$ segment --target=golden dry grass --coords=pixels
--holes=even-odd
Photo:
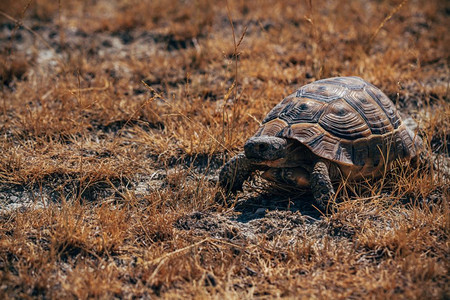
[[[449,89],[449,4],[445,1],[216,1],[133,1],[3,1],[0,5],[0,210],[0,298],[230,298],[361,298],[444,299],[449,297],[449,183],[442,169],[448,159],[450,118]],[[438,168],[428,173],[400,163],[382,179],[347,184],[340,191],[336,211],[323,216],[312,207],[311,196],[262,191],[248,186],[231,210],[214,204],[217,187],[213,176],[226,158],[239,151],[270,109],[299,86],[323,77],[359,75],[382,89],[393,100],[401,112],[413,116]]]

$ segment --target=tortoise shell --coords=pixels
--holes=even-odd
[[[415,137],[402,121],[393,103],[380,89],[358,77],[336,77],[316,81],[302,87],[273,108],[265,118],[255,136],[267,135],[297,140],[311,150],[313,154],[336,163],[340,166],[350,170],[358,168],[360,172],[367,174],[373,172],[376,168],[396,159],[410,159],[416,156],[421,143],[419,137]]]

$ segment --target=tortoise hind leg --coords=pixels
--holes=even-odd
[[[315,163],[310,179],[312,192],[315,200],[320,207],[320,208],[325,209],[327,208],[328,201],[334,197],[335,192],[332,185],[327,164],[323,161],[319,160],[319,161]]]
[[[233,193],[234,195],[237,191],[242,190],[242,186],[244,182],[249,178],[251,174],[255,169],[250,162],[243,153],[239,153],[228,161],[221,170],[219,176],[219,182],[221,187],[225,190],[226,194]]]

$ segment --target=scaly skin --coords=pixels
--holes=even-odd
[[[322,160],[318,160],[314,166],[310,179],[312,192],[315,200],[320,207],[325,210],[329,201],[334,197],[335,192],[331,183],[327,164]]]
[[[227,162],[221,170],[219,176],[219,182],[220,184],[227,194],[231,193],[235,194],[237,191],[242,190],[242,186],[244,182],[250,177],[255,168],[252,164],[249,159],[247,159],[244,153],[239,153]]]

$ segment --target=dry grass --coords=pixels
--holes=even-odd
[[[441,171],[448,156],[450,135],[448,2],[442,1],[215,1],[74,1],[38,1],[3,1],[0,5],[0,209],[0,298],[130,298],[134,297],[193,298],[369,298],[444,299],[449,297],[449,183]],[[384,90],[402,112],[412,115],[419,124],[419,131],[436,160],[437,169],[430,172],[399,164],[382,179],[344,185],[334,212],[323,216],[312,208],[311,196],[257,192],[249,186],[233,209],[220,208],[213,202],[217,189],[213,176],[226,158],[240,150],[245,140],[255,132],[261,119],[280,100],[301,85],[324,77],[359,75]]]

